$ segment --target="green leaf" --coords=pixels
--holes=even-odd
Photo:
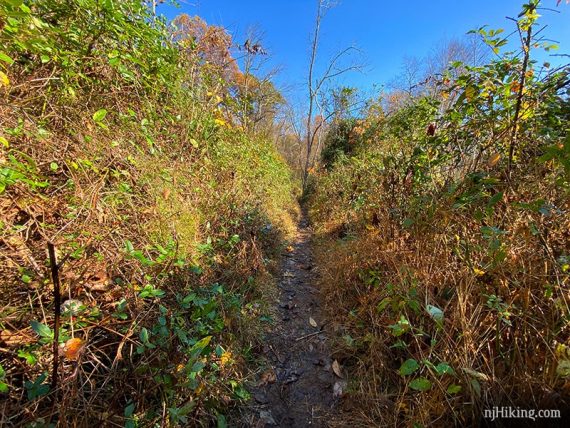
[[[201,355],[210,342],[212,338],[212,336],[206,336],[199,341],[192,347],[190,351],[192,359],[193,358],[195,358]]]
[[[32,400],[47,394],[50,389],[50,385],[42,383],[47,379],[47,372],[43,372],[35,381],[25,381],[24,385],[27,391],[28,400]]]
[[[201,361],[198,361],[194,363],[190,371],[193,373],[198,373],[202,371],[205,368],[206,364]]]
[[[0,51],[0,60],[9,64],[10,65],[12,65],[14,62],[14,60],[9,56],[5,53]]]
[[[391,298],[390,297],[386,297],[379,303],[377,307],[377,311],[380,313],[382,313],[390,303],[391,302]]]
[[[106,117],[107,113],[108,113],[106,109],[100,109],[93,114],[93,119],[94,121],[99,123],[100,122]]]
[[[23,3],[22,2],[19,6],[21,11],[27,14],[31,14],[31,10],[28,6]]]
[[[37,333],[40,337],[45,338],[53,338],[53,333],[51,329],[46,325],[38,322],[36,321],[32,321],[31,323],[31,327],[33,331]]]
[[[430,381],[423,377],[422,377],[412,380],[409,385],[411,389],[412,389],[419,391],[424,392],[430,389],[432,385]]]
[[[436,372],[440,375],[447,374],[453,375],[456,373],[455,372],[452,367],[447,364],[442,362],[443,363],[439,363],[435,368]]]
[[[27,364],[34,366],[37,362],[37,359],[34,354],[28,351],[22,349],[17,352],[18,357],[25,359]]]
[[[0,136],[0,144],[2,144],[5,148],[9,148],[10,145],[9,144],[8,140],[5,138]]]
[[[50,165],[50,170],[54,172],[58,170],[59,167],[57,163],[55,162],[51,162]]]
[[[439,308],[435,306],[431,305],[427,305],[426,309],[429,314],[437,323],[441,325],[443,323],[444,317],[444,312]]]
[[[227,422],[225,416],[222,414],[218,414],[217,417],[217,428],[227,428]]]
[[[130,240],[126,240],[125,242],[125,246],[128,253],[133,253],[134,251],[134,247],[131,241]]]
[[[225,352],[223,348],[219,345],[217,345],[215,349],[215,353],[217,357],[221,357]]]
[[[488,207],[494,207],[497,203],[501,201],[503,197],[503,192],[499,192],[491,197],[488,203]]]
[[[570,377],[570,360],[562,360],[558,363],[556,371],[558,375],[564,378]]]
[[[453,384],[447,388],[446,392],[451,395],[459,393],[462,389],[461,385]]]
[[[144,326],[141,330],[140,334],[140,338],[143,343],[145,344],[149,343],[149,333],[148,331]]]
[[[402,335],[410,330],[411,326],[409,321],[402,315],[401,315],[400,319],[396,324],[388,326],[392,330],[392,334],[397,337]]]
[[[124,410],[124,416],[127,418],[131,418],[134,413],[135,405],[134,403],[131,403],[127,405]]]
[[[401,366],[399,370],[399,372],[402,376],[406,376],[411,374],[418,370],[419,366],[418,362],[414,359],[407,359]]]
[[[407,301],[407,304],[416,314],[420,312],[421,308],[421,307],[420,303],[416,300],[415,300],[412,299]]]

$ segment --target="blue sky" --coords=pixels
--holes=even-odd
[[[506,21],[505,16],[516,16],[523,1],[515,0],[439,0],[424,1],[341,0],[336,8],[329,11],[323,22],[322,36],[321,63],[341,48],[354,45],[362,50],[367,66],[365,72],[353,74],[348,79],[352,86],[368,88],[375,84],[385,84],[398,74],[404,56],[425,57],[434,46],[446,39],[461,37],[469,30],[487,24],[492,28],[510,28],[513,23]],[[316,0],[185,0],[178,9],[165,5],[160,6],[159,11],[170,18],[181,12],[200,16],[210,24],[222,25],[227,28],[237,42],[243,43],[247,29],[253,26],[264,33],[264,46],[270,54],[269,66],[282,68],[275,81],[281,88],[289,87],[290,96],[301,93],[307,74],[310,35],[314,24]],[[561,43],[560,53],[570,53],[570,5],[563,3],[556,8],[556,0],[543,0],[542,6],[557,9],[560,13],[542,11],[542,23],[550,25],[545,34]]]

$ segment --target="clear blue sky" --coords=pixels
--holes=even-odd
[[[321,58],[324,62],[326,58],[339,49],[353,44],[362,49],[367,65],[366,73],[350,75],[350,85],[366,88],[386,83],[397,74],[405,56],[425,57],[440,41],[463,36],[468,30],[487,24],[494,28],[512,28],[513,23],[506,20],[506,16],[516,16],[523,2],[519,0],[420,0],[397,1],[367,0],[341,0],[336,8],[329,11],[323,22]],[[264,46],[270,52],[270,66],[279,66],[283,68],[276,80],[280,87],[290,86],[294,87],[293,94],[298,93],[306,79],[310,36],[314,23],[316,0],[183,0],[179,9],[162,4],[158,11],[170,18],[182,12],[203,17],[208,23],[225,26],[238,43],[243,43],[247,27],[256,27],[264,33]],[[542,11],[542,23],[550,25],[545,34],[561,43],[560,53],[570,53],[570,6],[563,2],[556,8],[556,0],[543,0],[542,6],[557,9],[560,13]]]

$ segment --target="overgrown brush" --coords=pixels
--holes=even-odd
[[[169,27],[140,1],[62,0],[13,1],[0,4],[0,245],[2,305],[0,315],[0,426],[84,426],[99,422],[107,426],[148,426],[160,424],[225,424],[225,415],[232,403],[249,398],[243,385],[244,363],[256,349],[267,293],[271,293],[271,260],[294,223],[293,185],[288,169],[270,142],[235,124],[227,78],[190,44],[191,34],[174,37]],[[54,367],[54,290],[50,267],[60,274],[62,300],[59,339],[55,349],[61,363]],[[55,245],[59,266],[50,265],[47,252],[48,241]]]
[[[326,304],[339,332],[335,355],[350,369],[351,388],[344,402],[353,426],[460,426],[485,424],[484,410],[497,406],[562,410],[563,421],[568,417],[569,354],[570,206],[570,136],[569,67],[534,62],[531,51],[543,42],[532,37],[537,29],[537,1],[524,6],[516,26],[522,37],[522,56],[509,52],[483,66],[467,67],[457,62],[437,83],[437,95],[412,97],[401,108],[386,115],[371,115],[360,120],[359,138],[346,156],[338,156],[330,172],[320,172],[312,204],[312,214],[319,236],[318,255]],[[497,54],[506,42],[500,32],[483,29],[477,31]]]

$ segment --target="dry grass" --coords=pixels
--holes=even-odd
[[[487,241],[479,231],[481,224],[468,213],[478,209],[477,204],[465,212],[452,208],[452,196],[442,193],[425,206],[412,227],[403,228],[386,209],[390,197],[371,187],[365,189],[380,209],[354,212],[342,200],[331,201],[331,191],[340,194],[339,187],[328,187],[327,181],[314,199],[313,214],[320,236],[317,247],[317,257],[322,276],[321,287],[326,299],[326,307],[338,333],[335,357],[350,369],[351,389],[344,401],[345,412],[339,424],[349,421],[356,426],[442,426],[479,424],[484,409],[505,404],[525,408],[566,409],[570,402],[568,383],[557,374],[557,366],[565,357],[558,345],[568,343],[569,335],[566,319],[569,312],[568,275],[562,273],[557,258],[569,251],[568,197],[551,187],[528,188],[525,183],[540,183],[545,171],[538,176],[526,175],[519,187],[506,194],[511,201],[532,201],[539,195],[548,195],[549,202],[560,209],[548,215],[533,214],[501,204],[489,222],[506,231],[502,242],[507,254],[503,263],[492,264]],[[437,375],[425,365],[419,370],[434,384],[427,393],[410,390],[410,377],[401,376],[397,371],[408,357],[418,361],[445,362],[454,369],[455,375]],[[403,315],[415,329],[395,338],[390,328]],[[425,310],[428,304],[443,309],[445,322],[440,330]],[[500,297],[504,313],[489,305],[489,295]],[[459,394],[445,393],[452,383],[463,388]],[[377,309],[385,299],[390,299],[385,309]],[[539,232],[534,234],[528,228],[533,223]],[[405,343],[405,348],[393,347],[400,340]]]
[[[193,407],[187,417],[194,425],[215,420],[217,409],[225,409],[241,399],[236,391],[246,374],[246,355],[258,346],[261,317],[272,290],[274,259],[282,242],[294,229],[296,211],[288,169],[269,143],[245,137],[240,130],[212,126],[212,107],[206,100],[180,99],[180,120],[171,121],[173,104],[149,112],[150,100],[132,99],[126,93],[88,94],[71,105],[34,84],[39,75],[12,75],[12,88],[2,94],[0,129],[15,129],[23,116],[22,129],[8,137],[11,147],[1,149],[0,167],[11,166],[10,156],[26,165],[28,178],[50,184],[42,188],[20,180],[8,187],[0,200],[0,276],[2,299],[0,310],[0,356],[10,391],[0,399],[1,426],[25,426],[31,423],[57,422],[63,426],[88,426],[96,422],[109,426],[124,426],[128,403],[135,403],[133,416],[141,426],[169,423],[172,408]],[[47,241],[55,243],[60,261],[66,259],[60,270],[63,302],[79,301],[85,309],[78,316],[61,318],[67,334],[85,343],[76,360],[63,357],[57,372],[58,388],[40,399],[28,399],[26,384],[46,372],[45,385],[53,375],[51,343],[41,343],[29,324],[35,320],[52,328],[54,320],[53,289],[46,252]],[[188,345],[174,333],[175,322],[195,340],[212,334],[214,347],[220,345],[225,352],[220,356],[213,352],[202,361],[218,370],[198,376],[198,386],[187,388]],[[202,294],[215,306],[217,327],[198,330],[195,309],[181,309],[180,298],[192,293]],[[166,316],[169,331],[156,348],[140,353],[141,329],[156,330],[159,317]],[[173,245],[166,259],[149,267],[127,254],[127,240],[148,259],[160,258],[159,246]],[[102,106],[109,110],[105,128],[97,125],[91,115]],[[159,298],[141,298],[141,291],[148,283],[165,293]],[[190,133],[200,144],[198,149],[183,141]],[[223,295],[208,291],[217,283],[223,285]],[[156,118],[145,128],[139,124],[152,113]],[[22,353],[33,355],[37,362],[28,364]],[[149,136],[157,152],[149,151]],[[259,162],[259,155],[270,164]],[[175,263],[184,258],[185,266]],[[201,136],[208,131],[210,140]]]

